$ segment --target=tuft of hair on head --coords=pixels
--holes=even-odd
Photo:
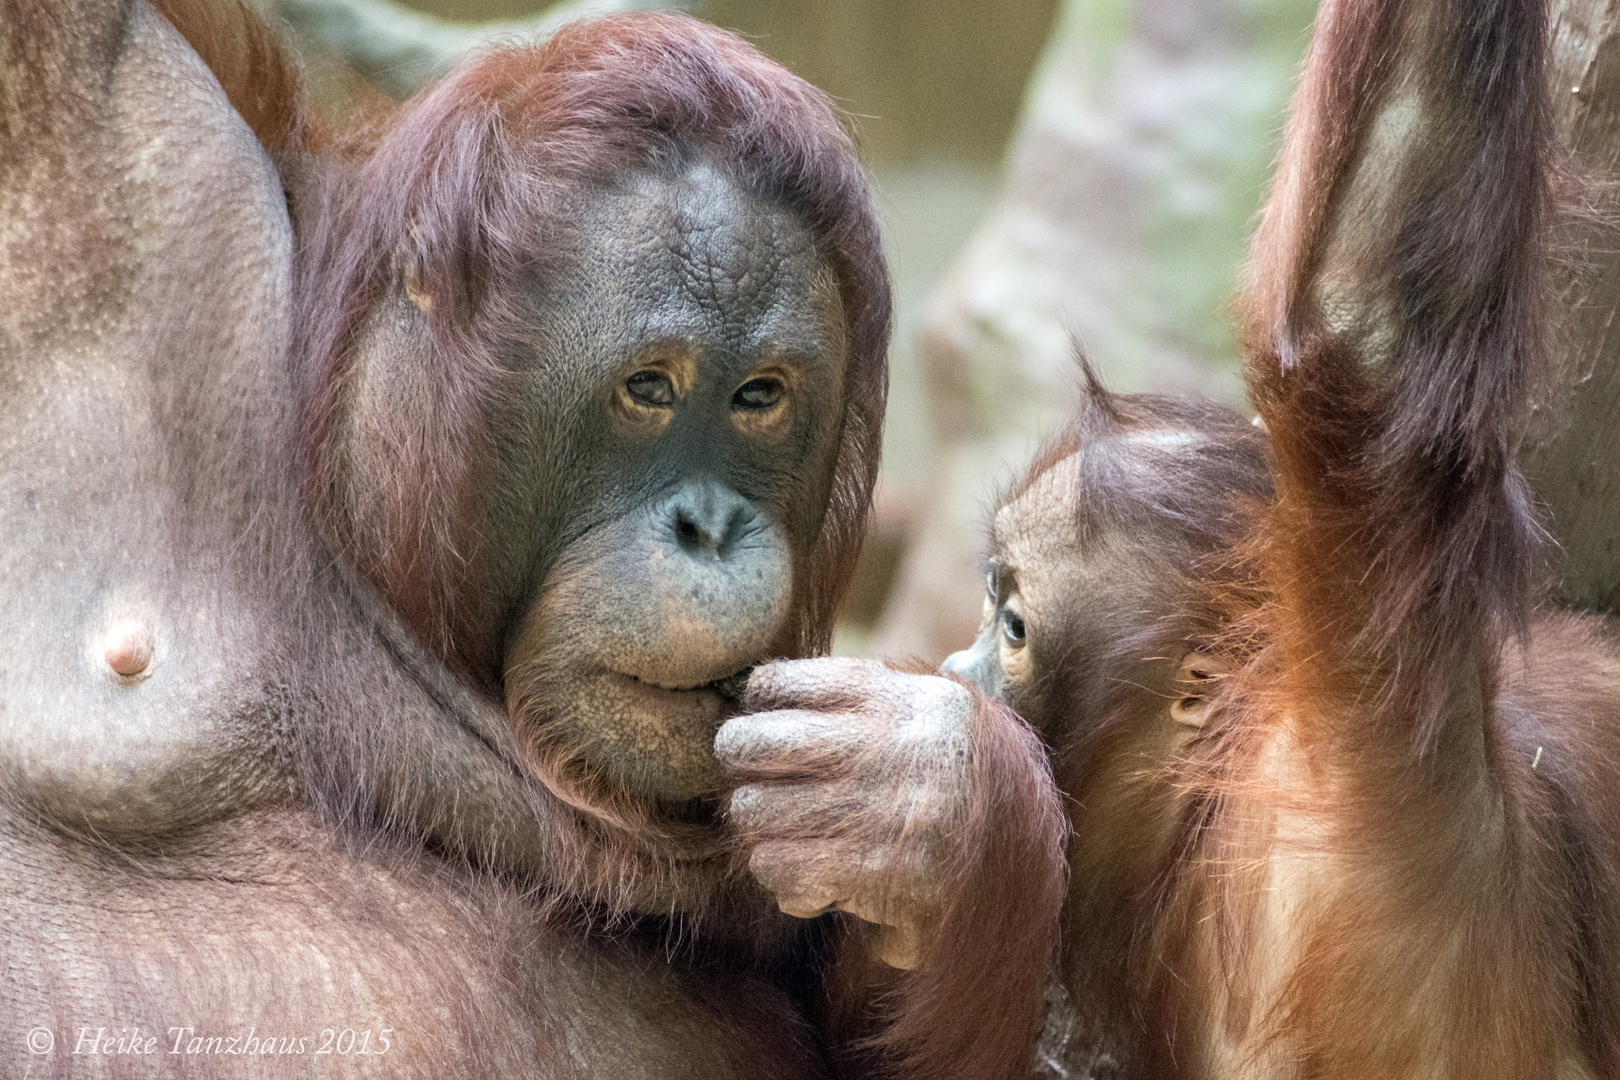
[[[1081,403],[1083,416],[1110,426],[1118,426],[1122,421],[1118,398],[1114,392],[1108,389],[1077,335],[1071,332],[1070,336],[1073,358],[1081,377]]]
[[[1078,341],[1073,342],[1073,358],[1079,381],[1076,409],[1061,431],[1043,444],[1020,476],[999,493],[995,506],[1003,508],[1030,491],[1041,478],[1066,460],[1076,462],[1069,508],[1078,541],[1089,543],[1104,537],[1129,537],[1144,550],[1206,552],[1228,548],[1240,538],[1256,510],[1272,498],[1267,434],[1228,406],[1197,396],[1111,391]]]

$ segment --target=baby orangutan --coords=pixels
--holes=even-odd
[[[1045,1076],[1087,1078],[1114,1062],[1126,1076],[1162,1075],[1166,1034],[1145,1016],[1164,972],[1145,951],[1162,931],[1154,922],[1165,882],[1194,839],[1199,804],[1188,768],[1197,772],[1214,741],[1204,738],[1215,680],[1233,667],[1224,627],[1235,603],[1252,603],[1230,554],[1246,523],[1272,494],[1264,433],[1236,413],[1212,402],[1109,393],[1082,359],[1086,391],[1078,416],[1001,497],[991,519],[985,620],[972,646],[947,658],[943,668],[1015,707],[1052,748],[1054,777],[1066,795],[1072,828],[1062,954],[1039,1051]]]
[[[1170,1070],[1168,1033],[1155,1010],[1167,969],[1153,951],[1173,927],[1156,922],[1170,875],[1185,873],[1204,808],[1196,782],[1219,738],[1208,726],[1217,682],[1231,671],[1243,648],[1223,627],[1259,599],[1244,584],[1233,548],[1271,492],[1265,433],[1228,408],[1204,401],[1109,393],[1082,359],[1086,390],[1079,414],[1000,498],[991,520],[984,623],[972,646],[949,657],[942,667],[1015,707],[1051,746],[1055,779],[1068,797],[1070,887],[1065,909],[1062,952],[1040,1048],[1041,1076],[1082,1078],[1117,1065],[1125,1076],[1183,1075]]]
[[[1144,767],[1173,759],[1197,738],[1207,710],[1200,682],[1224,663],[1198,645],[1221,617],[1211,606],[1189,603],[1188,581],[1239,535],[1243,504],[1258,506],[1270,493],[1263,433],[1232,411],[1210,403],[1107,393],[1086,367],[1087,403],[1072,425],[1007,493],[994,516],[986,621],[974,646],[949,658],[943,676],[871,661],[829,658],[767,665],[750,680],[747,716],[728,721],[717,744],[721,756],[750,782],[732,797],[731,819],[754,843],[751,867],[789,913],[808,916],[836,908],[876,924],[876,950],[889,964],[910,968],[951,937],[927,917],[949,877],[927,857],[944,836],[961,833],[972,802],[1007,798],[1004,793],[965,795],[953,787],[975,732],[995,732],[996,698],[1015,708],[1054,749],[1054,776],[1069,800],[1071,887],[1065,913],[1066,957],[1079,962],[1073,990],[1059,992],[1042,1048],[1071,1055],[1101,1053],[1101,1042],[1079,1040],[1071,1010],[1105,985],[1099,974],[1121,981],[1105,998],[1129,1007],[1123,984],[1135,921],[1116,914],[1119,886],[1143,893],[1176,854],[1179,794],[1173,774]],[[872,814],[856,777],[903,774],[914,776],[908,805]],[[1001,907],[1031,903],[1016,883],[1029,872],[1009,870],[979,878],[1004,884],[983,902]],[[823,830],[846,837],[839,860],[793,836],[819,836]],[[877,865],[888,867],[889,890],[872,893]],[[1099,973],[1093,956],[1119,957],[1118,969]],[[914,845],[875,835],[901,828]],[[861,765],[874,754],[892,762],[882,770]],[[783,784],[792,776],[819,778],[815,786]],[[993,841],[982,849],[991,857],[1012,845]],[[979,963],[995,964],[995,953],[979,950]]]

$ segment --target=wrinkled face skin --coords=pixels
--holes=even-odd
[[[541,522],[536,579],[506,652],[507,702],[518,733],[589,783],[681,815],[723,784],[712,748],[717,726],[733,712],[747,669],[774,654],[829,497],[841,425],[846,344],[837,281],[798,219],[700,164],[668,176],[644,176],[580,200],[567,266],[539,291],[535,324],[545,328],[544,362],[528,390],[538,407],[511,446],[495,510]]]

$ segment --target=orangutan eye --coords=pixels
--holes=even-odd
[[[783,383],[776,379],[763,377],[752,379],[744,383],[735,393],[732,400],[733,407],[747,410],[762,411],[774,407],[781,399],[785,391]]]
[[[1021,647],[1025,644],[1026,629],[1024,620],[1018,615],[1004,608],[1002,614],[1003,632],[1008,644],[1015,648]]]
[[[668,406],[674,403],[676,395],[674,386],[669,377],[661,372],[650,370],[643,370],[631,375],[626,383],[626,388],[631,397],[641,404],[652,406]]]

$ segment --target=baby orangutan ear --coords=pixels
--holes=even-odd
[[[1210,703],[1209,692],[1212,688],[1212,680],[1231,671],[1232,664],[1214,655],[1199,651],[1190,651],[1183,657],[1175,681],[1175,687],[1181,694],[1170,703],[1169,711],[1171,719],[1177,724],[1190,729],[1203,729]]]

